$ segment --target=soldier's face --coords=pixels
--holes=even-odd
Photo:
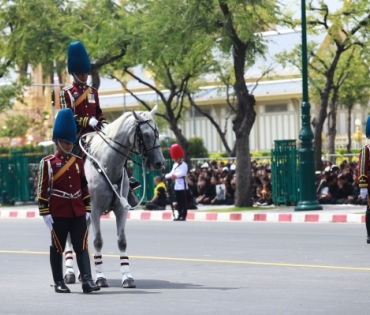
[[[60,154],[65,155],[66,155],[70,154],[73,148],[73,143],[67,142],[63,140],[59,140],[56,142],[56,146]]]
[[[86,73],[75,73],[75,76],[80,80],[84,82],[86,82],[88,77],[88,74]]]

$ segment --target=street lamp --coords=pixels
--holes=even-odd
[[[299,197],[300,199],[294,211],[322,210],[322,206],[317,201],[315,185],[315,166],[314,151],[312,141],[314,137],[310,125],[310,105],[308,97],[308,87],[307,56],[307,42],[306,19],[306,5],[305,0],[301,0],[301,17],[302,39],[302,93],[301,116],[301,129],[299,134],[300,142],[300,149],[298,150],[299,158],[299,182],[300,192]]]

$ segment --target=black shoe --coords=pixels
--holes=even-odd
[[[370,244],[370,236],[367,236],[367,244]]]
[[[60,293],[70,293],[70,289],[66,286],[64,281],[62,279],[61,281],[57,281],[54,286],[55,292]]]
[[[95,291],[99,291],[100,287],[96,285],[92,279],[91,274],[90,260],[89,255],[87,250],[82,250],[84,251],[76,251],[76,258],[78,266],[80,271],[82,283],[82,288],[84,293],[89,293]]]
[[[91,275],[83,275],[82,278],[82,288],[84,293],[89,293],[95,291],[99,291],[100,289],[101,288],[97,285],[96,285],[94,281],[92,280]]]
[[[134,191],[140,187],[141,187],[141,183],[133,177],[132,176],[129,180],[129,184],[132,191]]]
[[[186,221],[186,218],[185,217],[181,217],[181,219],[180,217],[178,221]]]

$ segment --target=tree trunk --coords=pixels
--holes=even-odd
[[[347,129],[348,140],[347,143],[347,154],[351,154],[351,123],[352,107],[354,106],[350,105],[349,104],[348,108]]]
[[[337,109],[338,99],[338,94],[339,88],[335,87],[333,91],[333,95],[330,104],[330,109],[328,123],[328,151],[330,156],[329,160],[334,164],[335,164],[335,159],[333,155],[335,154],[335,148],[336,126]]]
[[[252,195],[252,177],[250,151],[250,141],[249,136],[255,120],[256,114],[254,107],[255,104],[254,97],[249,95],[249,93],[245,83],[244,76],[246,49],[245,45],[238,45],[234,44],[234,62],[235,82],[234,87],[237,103],[237,112],[235,117],[233,120],[233,127],[236,137],[236,157],[237,161],[236,168],[236,189],[235,206],[240,207],[249,207],[253,206]]]
[[[170,122],[171,124],[170,128],[174,133],[179,144],[182,148],[184,151],[185,156],[184,159],[188,166],[188,170],[190,170],[192,167],[190,156],[190,153],[189,142],[186,137],[182,134],[181,129],[179,129],[177,124],[175,120],[174,122]]]
[[[100,85],[100,76],[98,71],[97,70],[93,70],[91,73],[92,87],[96,89],[99,89]]]
[[[331,91],[333,87],[334,75],[341,55],[344,51],[344,46],[338,46],[337,50],[330,66],[327,70],[325,74],[326,80],[325,86],[321,92],[321,96],[319,116],[316,122],[315,130],[314,135],[315,161],[315,169],[320,170],[322,169],[322,162],[321,158],[322,154],[322,138],[323,125],[327,116],[327,109],[329,100],[329,96]]]
[[[215,128],[217,132],[220,137],[222,142],[229,157],[232,157],[232,150],[229,145],[226,138],[226,132],[227,131],[226,127],[224,131],[222,131],[220,126],[215,120],[212,116],[207,113],[206,113],[196,104],[195,103],[191,97],[189,95],[189,99],[192,106],[201,114],[208,119]],[[228,118],[229,117],[225,118],[228,119]]]

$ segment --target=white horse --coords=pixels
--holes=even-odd
[[[128,211],[131,207],[127,201],[129,189],[129,181],[124,166],[132,147],[137,149],[147,167],[159,169],[164,165],[165,161],[159,143],[158,130],[153,118],[157,110],[156,105],[151,112],[128,112],[121,116],[105,128],[104,132],[93,136],[87,158],[85,162],[85,171],[91,198],[91,221],[93,229],[95,254],[94,258],[96,274],[96,284],[102,287],[108,286],[103,270],[102,250],[103,242],[100,225],[100,216],[108,209],[112,208],[116,218],[118,245],[120,252],[120,270],[122,274],[122,288],[134,288],[135,284],[129,268],[129,259],[126,251],[127,243],[125,233],[125,225]],[[74,275],[71,243],[68,237],[65,253],[66,263],[66,272],[65,279],[67,283],[74,283],[75,275]]]

